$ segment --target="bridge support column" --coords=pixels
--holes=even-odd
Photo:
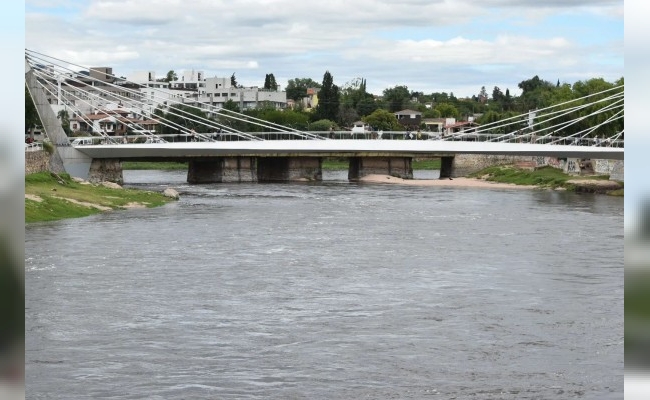
[[[88,181],[94,183],[106,181],[116,183],[122,185],[123,183],[123,173],[121,160],[117,159],[92,159],[88,173]]]
[[[322,180],[322,158],[318,157],[261,157],[257,159],[258,165],[258,177],[259,181],[318,181]]]
[[[187,183],[217,183],[240,182],[255,182],[258,180],[257,175],[257,159],[254,157],[217,157],[219,158],[199,159],[189,160]]]
[[[454,163],[454,156],[450,156],[446,157],[441,157],[441,162],[440,173],[439,178],[442,179],[450,178],[452,177],[454,168],[453,169]]]
[[[374,174],[394,176],[405,179],[413,179],[412,157],[352,157],[350,160],[348,175],[348,180],[357,180],[365,176]]]

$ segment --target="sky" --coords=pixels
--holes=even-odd
[[[624,75],[624,0],[400,0],[330,0],[326,1],[296,0],[248,0],[230,1],[208,0],[25,0],[25,48],[85,67],[113,67],[114,74],[128,78],[138,71],[153,71],[162,79],[170,69],[182,76],[183,71],[203,71],[206,77],[229,77],[234,73],[238,83],[245,86],[263,86],[266,74],[273,74],[281,88],[285,88],[289,79],[310,78],[320,83],[326,70],[330,72],[336,85],[344,87],[364,78],[369,92],[380,95],[385,89],[400,86],[423,93],[446,92],[461,97],[476,95],[484,85],[490,95],[495,86],[514,95],[520,93],[518,83],[536,75],[545,80],[572,84],[581,80],[600,78],[612,82]]]

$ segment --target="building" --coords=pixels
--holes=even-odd
[[[422,113],[420,112],[408,109],[404,109],[406,110],[399,111],[394,114],[398,121],[401,125],[408,129],[413,129],[411,130],[419,129],[421,123],[421,119]]]
[[[144,117],[139,110],[131,110],[117,107],[116,109],[110,109],[96,110],[92,113],[84,115],[80,115],[70,119],[70,128],[72,132],[83,135],[102,134],[112,136],[123,136],[129,134],[154,134],[159,124],[158,122]]]

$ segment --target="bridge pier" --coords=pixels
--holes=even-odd
[[[444,155],[441,159],[440,173],[439,178],[441,179],[452,178],[453,173],[454,169],[454,156],[450,156],[444,157]]]
[[[255,182],[258,180],[257,173],[257,157],[243,157],[219,157],[204,159],[193,159],[189,161],[188,168],[187,183],[218,183],[241,182]]]
[[[393,176],[405,179],[413,179],[412,157],[351,157],[350,160],[348,175],[348,180],[357,180],[365,176],[374,174],[387,175]]]
[[[283,181],[318,181],[322,180],[322,157],[260,157],[257,159],[258,167],[258,181],[262,182]]]
[[[117,159],[93,159],[90,164],[87,181],[95,183],[106,181],[116,183],[122,185],[124,181],[123,178],[123,172],[121,160]]]

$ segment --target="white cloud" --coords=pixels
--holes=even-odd
[[[397,2],[382,0],[329,1],[247,0],[232,2],[207,0],[181,1],[94,0],[76,2],[74,6],[48,7],[40,0],[26,0],[25,40],[27,48],[87,66],[111,65],[119,75],[127,75],[136,70],[152,70],[162,74],[170,70],[202,69],[209,76],[230,76],[234,71],[243,85],[261,85],[266,73],[273,73],[280,84],[286,87],[286,80],[306,76],[319,81],[328,69],[339,86],[356,77],[365,77],[370,90],[376,93],[398,84],[407,84],[412,91],[453,91],[459,95],[473,95],[483,86],[515,89],[518,82],[536,75],[551,80],[588,79],[587,73],[614,79],[623,75],[623,21],[618,22],[615,10],[622,10],[623,0],[560,1],[538,2],[508,0],[460,1],[413,0]],[[565,17],[579,15],[580,27],[559,25],[553,18],[559,15]],[[621,26],[618,31],[600,28],[604,20]]]

